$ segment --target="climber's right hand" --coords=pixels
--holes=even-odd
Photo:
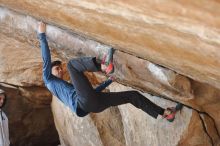
[[[45,33],[46,31],[46,24],[42,22],[41,21],[38,25],[38,33]]]

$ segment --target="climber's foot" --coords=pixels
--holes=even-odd
[[[101,70],[107,74],[110,74],[114,72],[113,57],[114,49],[112,48],[111,47],[108,51],[108,52],[103,58],[101,62]]]
[[[168,108],[164,111],[163,118],[166,118],[169,122],[173,122],[175,118],[175,113],[176,115],[177,111],[181,110],[183,106],[181,103],[179,103],[175,106],[177,107],[170,107]]]

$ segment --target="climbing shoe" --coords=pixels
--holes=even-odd
[[[110,74],[114,72],[113,57],[114,50],[115,49],[111,48],[107,51],[109,52],[105,55],[104,56],[101,62],[101,64],[106,66],[105,70],[103,71],[107,74]]]
[[[175,106],[177,107],[171,107],[166,109],[164,113],[163,118],[166,118],[169,122],[173,122],[175,118],[175,114],[176,114],[178,110],[179,112],[182,108],[184,106],[180,103],[179,103]]]

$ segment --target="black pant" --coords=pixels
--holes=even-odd
[[[123,104],[130,103],[136,107],[137,108],[141,109],[150,115],[155,118],[157,118],[158,114],[162,115],[164,113],[164,109],[151,102],[151,101],[138,92],[136,91],[113,92],[106,93],[102,92],[95,92],[91,84],[83,72],[85,71],[89,71],[93,72],[100,71],[100,66],[101,65],[96,62],[96,58],[88,57],[82,57],[84,58],[79,58],[70,60],[68,63],[68,69],[71,79],[76,91],[78,97],[78,102],[81,109],[87,112],[92,112],[97,113],[102,111],[111,106],[115,106]]]

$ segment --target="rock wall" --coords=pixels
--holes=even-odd
[[[65,146],[85,145],[98,146],[131,146],[135,145],[140,146],[162,146],[160,145],[166,146],[187,145],[192,146],[199,145],[208,146],[215,145],[219,144],[219,139],[217,135],[216,130],[214,130],[213,123],[209,125],[210,130],[207,134],[203,126],[209,122],[201,120],[202,115],[195,110],[184,107],[180,114],[178,112],[176,119],[173,123],[166,122],[166,120],[159,117],[155,119],[146,114],[142,111],[133,107],[132,105],[122,105],[118,107],[113,107],[104,111],[104,112],[97,114],[91,114],[83,118],[79,118],[74,114],[55,97],[53,97],[52,108],[55,120],[56,126],[60,135],[61,139],[61,144]],[[163,107],[173,106],[176,104],[167,100],[152,96],[146,93],[144,93],[145,96],[157,104]],[[117,91],[122,91],[131,90],[133,89],[128,87],[115,83],[110,86],[110,91],[114,92]],[[205,117],[207,118],[211,121],[210,117]],[[214,134],[212,138],[211,133]]]
[[[174,123],[169,123],[159,118],[155,120],[130,105],[125,105],[111,108],[99,114],[91,114],[84,118],[78,118],[54,96],[52,103],[52,110],[61,145],[71,146],[80,145],[131,146],[136,145],[140,146],[151,145],[159,146],[163,145],[167,146],[176,145],[183,146],[206,145],[220,145],[220,116],[219,112],[220,108],[220,94],[219,46],[219,20],[214,16],[220,13],[218,9],[219,3],[215,1],[209,1],[209,8],[206,1],[194,2],[170,1],[165,4],[161,1],[140,1],[133,3],[133,1],[95,1],[42,1],[8,1],[0,0],[0,81],[4,87],[7,83],[14,86],[19,94],[12,94],[16,101],[20,98],[28,103],[22,106],[12,106],[10,103],[6,109],[11,118],[10,127],[11,140],[14,145],[53,145],[58,142],[56,131],[53,126],[53,119],[48,105],[51,101],[51,96],[43,84],[41,74],[41,58],[38,40],[36,35],[37,21],[42,20],[48,22],[47,29],[47,34],[53,58],[59,58],[65,62],[70,58],[82,56],[97,56],[106,52],[109,47],[114,46],[116,50],[114,57],[115,71],[114,75],[117,80],[108,90],[117,91],[135,89],[144,92],[145,96],[163,107],[174,105],[176,101],[183,103],[185,107]],[[96,85],[105,78],[102,73],[87,74],[92,83]],[[19,111],[24,115],[23,122],[27,125],[14,122],[19,117],[14,117],[14,110]],[[28,133],[22,140],[13,133],[18,131]],[[31,114],[22,108],[31,106]],[[29,127],[25,132],[23,127]],[[40,144],[38,139],[43,139]],[[8,89],[9,93],[13,89]],[[45,133],[45,135],[38,134]]]
[[[219,1],[213,0],[189,1],[163,1],[141,0],[136,1],[128,0],[126,2],[123,0],[114,1],[108,0],[85,0],[81,1],[75,0],[71,1],[67,0],[37,0],[19,0],[15,1],[11,0],[0,0],[0,5],[24,13],[25,15],[32,16],[68,30],[91,38],[113,46],[122,51],[131,53],[135,55],[153,62],[167,67],[180,73],[202,82],[208,83],[218,88],[220,87],[220,65],[218,49],[220,45],[219,40],[220,36],[219,32],[220,24],[218,16],[220,15],[219,9],[220,5]]]
[[[28,96],[23,94],[23,87],[4,85],[6,84],[1,84],[0,88],[5,90],[7,94],[7,101],[4,110],[7,114],[9,121],[9,134],[10,138],[11,146],[53,146],[60,144],[58,137],[57,131],[54,124],[52,113],[50,107],[51,98],[48,93],[48,91],[44,88],[36,87],[38,88],[32,87],[28,88],[28,91],[25,91],[25,94],[29,94],[32,96]],[[30,90],[34,90],[35,94],[31,95],[32,94]]]

